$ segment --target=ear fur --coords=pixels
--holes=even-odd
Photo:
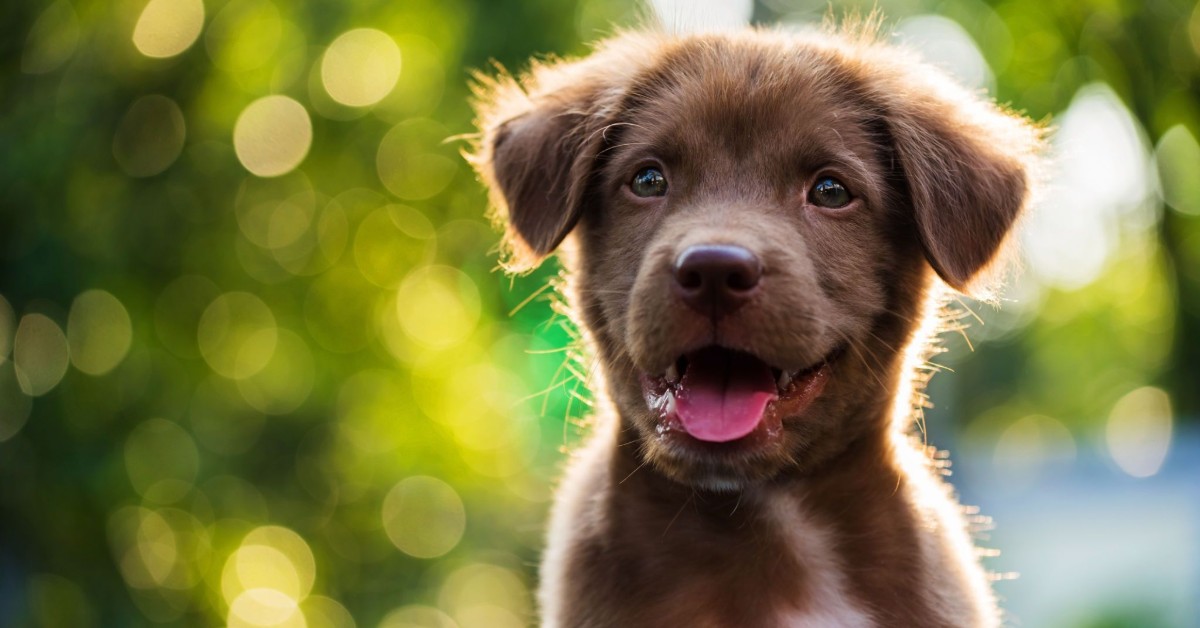
[[[477,74],[476,103],[480,136],[474,152],[467,156],[489,189],[496,221],[505,226],[507,254],[501,262],[508,271],[531,270],[556,248],[574,227],[583,211],[584,198],[597,158],[604,145],[606,128],[615,122],[630,81],[640,68],[656,55],[650,50],[661,43],[650,34],[627,34],[609,41],[584,60],[536,63],[527,74],[518,79],[502,74],[496,79]]]
[[[1005,110],[962,89],[937,69],[911,59],[897,60],[895,49],[889,47],[890,59],[878,54],[867,62],[890,70],[876,74],[876,100],[881,103],[910,198],[915,226],[929,262],[943,281],[964,294],[985,292],[1005,240],[1032,197],[1040,174],[1040,155],[1043,151],[1042,130],[1020,115]]]

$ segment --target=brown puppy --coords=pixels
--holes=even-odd
[[[530,268],[567,239],[568,296],[600,365],[599,415],[589,443],[574,456],[558,495],[541,572],[540,607],[546,626],[987,626],[999,623],[999,611],[962,516],[929,451],[910,439],[914,373],[925,354],[941,282],[965,292],[992,262],[1028,198],[1040,134],[1026,122],[964,92],[938,72],[864,35],[753,33],[676,37],[639,33],[615,36],[584,60],[538,64],[523,78],[484,81],[479,105],[481,140],[473,159],[507,228],[513,269]]]

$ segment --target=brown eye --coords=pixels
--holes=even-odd
[[[640,197],[658,197],[665,196],[668,188],[667,180],[659,168],[647,167],[638,171],[634,176],[630,183],[630,187],[634,194]]]
[[[852,198],[846,187],[839,181],[831,177],[822,177],[814,184],[809,193],[809,201],[818,206],[828,208],[840,208],[849,204]]]

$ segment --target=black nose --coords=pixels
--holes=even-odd
[[[686,249],[676,258],[674,266],[674,292],[693,310],[716,319],[734,312],[748,301],[754,293],[762,277],[762,264],[751,251],[743,247],[732,245],[696,245]]]

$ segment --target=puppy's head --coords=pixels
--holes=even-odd
[[[578,251],[572,264],[572,300],[605,366],[609,390],[643,457],[671,478],[699,487],[729,489],[819,465],[871,430],[884,429],[897,391],[903,353],[919,321],[933,274],[955,289],[967,292],[993,261],[1027,199],[1038,133],[1021,119],[967,94],[934,70],[881,45],[846,38],[752,32],[684,38],[634,34],[612,39],[583,61],[536,66],[524,80],[486,83],[480,110],[482,139],[474,160],[507,227],[513,267],[532,267],[573,232]]]

